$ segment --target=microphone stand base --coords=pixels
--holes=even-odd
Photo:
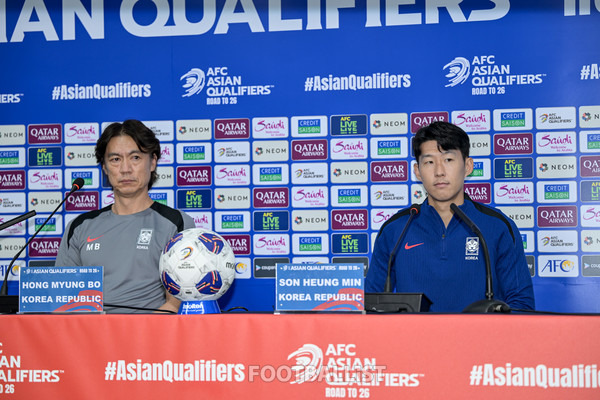
[[[463,313],[510,313],[511,311],[510,307],[505,303],[499,300],[485,299],[473,303],[466,307],[463,311]]]

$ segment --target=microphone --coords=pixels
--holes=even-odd
[[[421,204],[412,204],[409,211],[410,215],[388,259],[387,275],[384,292],[380,293],[365,293],[365,310],[368,312],[391,313],[428,311],[431,301],[422,293],[396,293],[392,292],[391,275],[391,270],[398,250],[412,221],[420,211]]]
[[[385,285],[384,292],[390,293],[392,292],[391,281],[391,271],[395,256],[401,243],[404,238],[408,228],[413,219],[420,211],[420,204],[413,204],[410,208],[410,215],[401,234],[394,247],[388,259],[387,277]]]
[[[509,306],[504,302],[493,299],[493,285],[490,258],[487,244],[480,230],[477,226],[456,204],[452,203],[450,207],[453,212],[461,221],[465,222],[472,232],[476,234],[480,241],[484,257],[486,272],[486,299],[478,301],[466,307],[463,311],[465,313],[486,313],[499,312],[508,313],[511,311]]]
[[[14,263],[23,251],[31,242],[43,228],[65,202],[71,195],[73,193],[83,187],[85,182],[83,178],[76,178],[73,183],[71,189],[51,214],[29,239],[23,247],[19,251],[14,257],[10,263],[5,273],[4,278],[2,285],[0,289],[0,296],[7,296],[8,292],[8,287],[7,282],[9,273],[12,269]],[[14,296],[15,298],[18,296]]]
[[[27,213],[16,217],[8,221],[1,224],[0,227],[0,231],[1,231],[12,226],[32,217],[36,215],[36,212],[37,211],[33,210]]]

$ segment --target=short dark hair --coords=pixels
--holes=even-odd
[[[128,136],[132,138],[137,145],[139,150],[144,153],[156,156],[157,162],[161,156],[160,142],[156,137],[155,133],[139,120],[130,119],[121,123],[115,122],[106,127],[96,144],[95,151],[95,156],[98,163],[103,165],[107,146],[111,139],[118,136]],[[151,172],[151,178],[148,185],[149,190],[159,177],[156,170]]]
[[[433,140],[437,142],[438,148],[445,151],[452,150],[460,150],[464,160],[469,157],[470,144],[469,137],[463,129],[451,123],[441,121],[437,121],[420,128],[412,139],[412,146],[414,156],[418,163],[421,152],[421,146],[424,142]]]

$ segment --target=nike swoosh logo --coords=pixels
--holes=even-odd
[[[91,238],[89,235],[87,238],[87,242],[90,243],[102,237],[103,235],[99,236],[95,238]]]
[[[404,249],[405,248],[407,250],[411,249],[418,246],[422,245],[425,243],[420,243],[412,245],[408,245],[408,243],[405,243]]]

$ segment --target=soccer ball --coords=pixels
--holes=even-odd
[[[159,262],[160,277],[163,285],[168,292],[180,300],[184,301],[205,300],[215,300],[219,298],[230,288],[235,276],[235,256],[228,242],[219,235],[211,231],[199,228],[185,230],[173,236],[167,244],[161,255]]]

